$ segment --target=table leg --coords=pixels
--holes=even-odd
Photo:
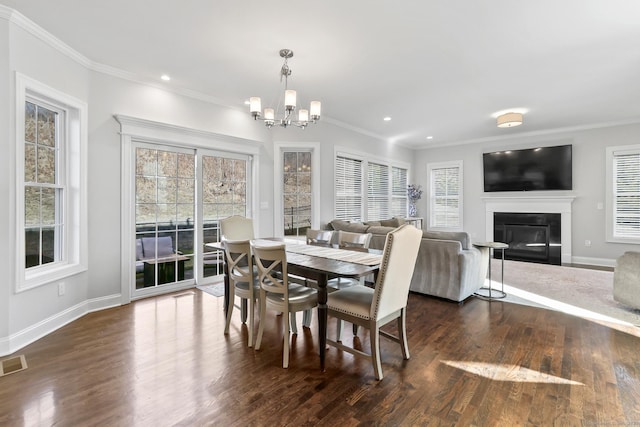
[[[230,295],[230,285],[229,280],[228,263],[226,258],[226,254],[227,253],[223,252],[223,271],[224,293],[224,297],[223,304],[225,316],[226,316],[228,308],[233,301],[229,301]]]
[[[320,366],[322,372],[325,372],[325,356],[326,350],[327,328],[328,311],[326,303],[327,301],[327,274],[320,274],[317,281],[318,289],[318,318],[319,344]]]

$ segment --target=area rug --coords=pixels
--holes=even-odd
[[[585,317],[604,319],[614,319],[640,328],[640,310],[632,308],[616,302],[613,298],[613,272],[593,269],[561,266],[513,261],[506,260],[504,264],[504,282],[507,295],[505,301],[546,307]],[[501,285],[500,278],[500,260],[493,259],[492,264],[492,272],[493,286],[499,289]]]
[[[224,296],[224,284],[222,283],[216,283],[214,284],[199,286],[196,288],[206,293],[217,297],[221,297]]]

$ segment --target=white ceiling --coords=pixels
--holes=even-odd
[[[279,92],[280,48],[292,49],[290,88],[297,89],[300,101],[322,100],[324,119],[403,145],[415,148],[479,140],[517,134],[640,121],[640,0],[447,0],[325,0],[315,1],[111,0],[102,2],[82,0],[0,0],[4,4],[17,10],[92,61],[132,73],[139,79],[160,83],[159,76],[165,72],[173,78],[166,85],[180,91],[195,91],[237,109],[250,96],[262,96],[264,106],[271,99],[275,104]],[[516,108],[526,110],[524,126],[499,130],[495,124],[495,113]],[[382,120],[386,116],[393,117],[389,123]]]

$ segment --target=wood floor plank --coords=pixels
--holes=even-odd
[[[310,425],[394,425],[527,426],[622,425],[640,423],[640,334],[629,334],[577,317],[538,308],[472,298],[460,305],[411,293],[407,315],[411,360],[404,361],[398,344],[381,339],[382,366],[386,378],[376,382],[370,362],[330,347],[327,352],[327,371],[320,373],[316,321],[292,340],[290,368],[282,369],[282,316],[267,313],[263,346],[259,352],[246,346],[248,331],[235,310],[229,335],[224,335],[223,299],[193,290],[139,301],[120,307],[88,314],[19,351],[27,358],[28,369],[0,378],[0,425],[164,426],[221,425],[237,426]],[[368,333],[362,329],[357,338],[345,327],[344,342],[370,350]],[[329,333],[335,334],[335,321],[329,320]]]

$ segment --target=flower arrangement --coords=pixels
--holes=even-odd
[[[409,186],[408,184],[408,197],[410,201],[414,202],[420,199],[421,199],[422,194],[423,192],[422,187],[423,186],[419,185],[410,184]]]

